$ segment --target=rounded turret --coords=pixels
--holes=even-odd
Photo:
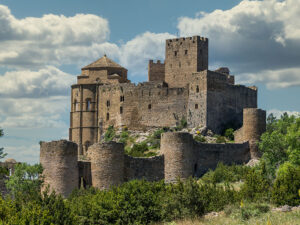
[[[259,140],[261,135],[265,132],[266,128],[266,112],[267,111],[256,108],[245,108],[243,111],[243,126],[244,140]]]
[[[97,143],[89,147],[89,156],[91,159],[92,186],[96,188],[103,189],[107,189],[113,186],[122,184],[124,181],[124,145],[121,143],[117,143],[112,141],[105,143]]]
[[[169,183],[174,182],[179,178],[181,179],[185,179],[193,175],[193,159],[194,161],[193,152],[193,140],[192,136],[188,133],[174,132],[163,133],[161,140],[161,149],[164,155],[165,163],[164,168],[165,178],[165,182]]]
[[[41,142],[40,149],[40,162],[44,168],[43,172],[44,180],[44,189],[49,185],[51,191],[55,190],[56,194],[60,194],[64,197],[68,197],[71,192],[78,187],[79,183],[78,166],[78,162],[77,145],[76,143],[64,140],[59,141],[45,142]]]
[[[260,139],[260,137],[266,130],[266,112],[267,111],[256,108],[245,108],[243,111],[243,126],[242,130],[243,134],[243,140],[245,141],[249,141],[250,150],[251,156],[251,158],[256,158],[260,156],[260,155],[257,143]]]

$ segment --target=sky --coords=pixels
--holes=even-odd
[[[164,60],[164,47],[165,39],[198,35],[209,38],[209,69],[213,70],[219,67],[229,67],[232,74],[236,75],[236,83],[258,87],[258,106],[277,116],[284,112],[296,115],[300,110],[300,7],[299,0],[264,0],[260,1],[234,0],[126,0],[113,0],[109,1],[99,0],[54,0],[50,1],[30,0],[0,0],[0,127],[4,129],[5,136],[0,139],[0,145],[8,155],[7,158],[14,158],[18,161],[30,163],[39,163],[39,142],[63,139],[68,139],[70,100],[70,85],[76,83],[76,76],[80,74],[81,68],[101,57],[105,54],[129,70],[128,74],[133,83],[147,81],[147,64],[149,59]]]

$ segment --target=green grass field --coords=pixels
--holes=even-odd
[[[185,220],[168,223],[163,224],[166,225],[300,225],[300,210],[296,210],[298,211],[288,212],[277,212],[271,211],[262,215],[257,217],[253,217],[248,220],[244,221],[239,218],[235,218],[234,216],[226,216],[224,212],[220,212],[218,216],[212,216],[208,215],[198,219],[192,220]]]

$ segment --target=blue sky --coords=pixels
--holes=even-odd
[[[129,78],[134,82],[145,81],[147,77],[147,60],[152,59],[164,59],[164,40],[177,36],[187,36],[198,35],[208,37],[210,42],[210,70],[222,66],[227,66],[236,77],[236,82],[246,85],[256,85],[259,89],[259,107],[279,115],[286,110],[293,115],[300,111],[300,6],[298,0],[266,0],[260,1],[180,0],[116,0],[112,1],[78,0],[51,1],[25,0],[1,0],[0,5],[0,125],[5,131],[5,136],[0,139],[0,146],[4,146],[9,158],[31,163],[38,162],[39,152],[39,141],[49,141],[68,137],[70,98],[69,100],[70,85],[76,82],[76,77],[80,72],[80,68],[106,54],[129,70]]]

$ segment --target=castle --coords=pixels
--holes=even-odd
[[[71,104],[69,141],[41,142],[40,161],[44,168],[45,183],[57,192],[67,197],[74,188],[90,185],[100,188],[106,188],[133,179],[146,179],[152,181],[163,179],[167,182],[173,182],[177,177],[184,178],[191,176],[199,177],[207,170],[216,166],[218,162],[222,161],[227,164],[247,162],[251,157],[258,157],[257,142],[261,134],[265,131],[266,122],[266,112],[257,108],[257,88],[240,85],[235,85],[234,76],[230,75],[229,68],[223,68],[213,71],[208,70],[208,39],[197,36],[166,40],[165,62],[150,60],[148,66],[148,82],[133,84],[127,78],[127,70],[110,59],[106,55],[94,62],[82,68],[81,75],[77,76],[77,83],[71,86]],[[131,130],[145,130],[155,127],[169,127],[176,126],[183,118],[186,119],[188,127],[206,127],[216,133],[221,133],[229,124],[241,128],[235,132],[235,143],[215,144],[199,143],[195,141],[189,133],[176,132],[163,134],[161,140],[161,151],[163,155],[147,158],[135,158],[124,154],[124,144],[113,142],[101,143],[101,138],[109,126],[120,127],[126,127]],[[91,161],[79,161],[78,156],[89,155]]]

